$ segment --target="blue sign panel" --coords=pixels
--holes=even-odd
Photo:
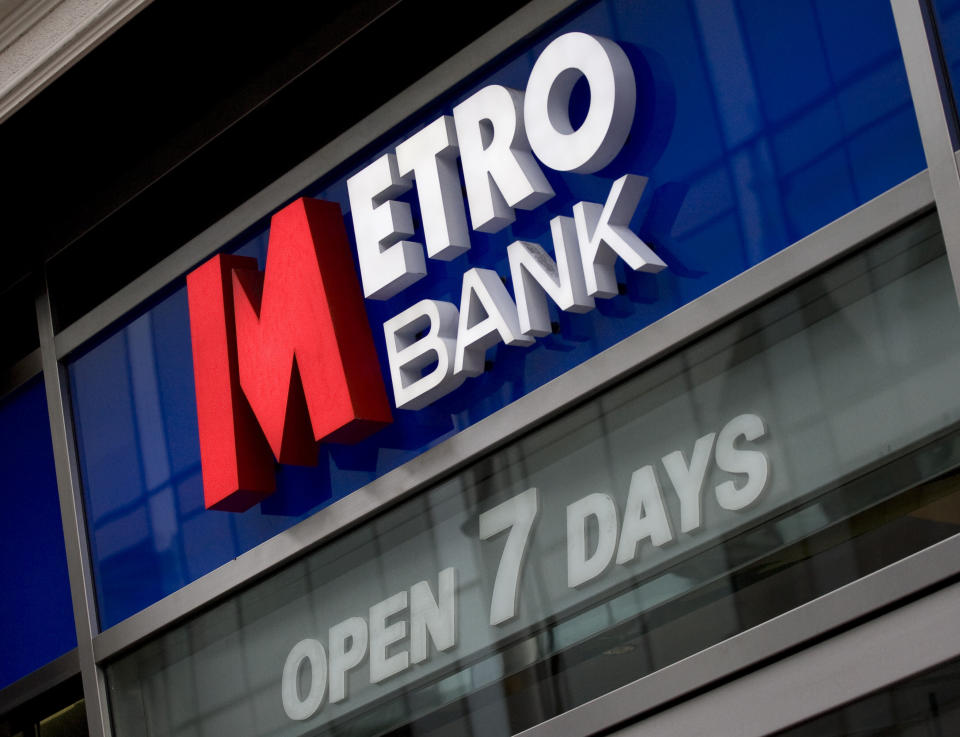
[[[76,647],[76,638],[48,414],[43,382],[38,378],[0,402],[0,466],[3,470],[3,513],[0,518],[0,588],[3,592],[3,602],[0,608],[0,689]]]
[[[488,369],[421,410],[394,410],[394,423],[355,446],[323,445],[316,468],[278,466],[277,494],[242,515],[204,511],[186,291],[182,282],[128,324],[90,347],[69,365],[102,626],[110,626],[385,473],[724,282],[924,168],[924,161],[890,8],[874,0],[839,3],[811,0],[770,3],[758,0],[624,1],[591,4],[422,111],[397,137],[363,153],[301,194],[337,202],[351,223],[346,179],[490,83],[524,90],[533,65],[547,44],[566,32],[580,31],[615,41],[630,59],[637,87],[636,116],[623,149],[602,169],[590,175],[543,170],[556,195],[495,234],[470,231],[470,249],[450,262],[428,259],[426,276],[387,300],[365,302],[384,378],[390,379],[382,324],[424,298],[459,304],[464,272],[473,267],[492,269],[509,284],[507,246],[520,239],[553,250],[549,222],[582,201],[604,204],[615,181],[627,173],[648,178],[645,202],[629,225],[667,265],[660,273],[641,273],[617,264],[618,293],[584,315],[553,311],[554,332],[525,347],[495,346],[486,354]],[[265,262],[269,223],[265,220],[223,248]],[[581,85],[573,88],[570,108],[573,121],[589,107],[589,91]],[[424,242],[415,190],[394,197],[410,205],[418,231],[410,240]]]
[[[943,56],[948,68],[947,70],[950,78],[952,97],[951,102],[957,110],[957,85],[960,80],[960,0],[933,0],[933,7],[935,12]]]

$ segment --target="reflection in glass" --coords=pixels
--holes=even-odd
[[[939,37],[939,49],[942,53],[947,72],[950,97],[945,103],[953,106],[952,113],[948,109],[948,117],[953,127],[954,136],[960,135],[960,130],[957,130],[958,121],[957,98],[958,83],[960,83],[960,2],[956,0],[931,0],[935,23],[934,26]]]
[[[322,446],[316,468],[280,467],[277,496],[240,516],[203,511],[186,296],[180,281],[118,328],[70,358],[70,382],[101,626],[111,626],[243,553],[643,328],[923,169],[923,155],[889,3],[879,0],[690,0],[614,0],[583,4],[547,27],[528,47],[510,53],[418,114],[400,138],[429,123],[488,82],[524,89],[534,59],[552,38],[565,31],[584,31],[617,40],[628,54],[637,77],[638,101],[635,123],[624,149],[610,165],[593,175],[547,172],[557,196],[533,212],[518,210],[516,223],[495,234],[471,233],[471,250],[451,263],[430,259],[427,277],[387,302],[366,304],[386,377],[382,323],[423,297],[459,302],[462,272],[471,267],[493,268],[507,278],[506,247],[516,239],[550,246],[549,221],[555,215],[570,216],[577,201],[604,202],[614,179],[627,173],[648,177],[649,206],[633,225],[669,266],[658,275],[617,272],[622,292],[587,315],[553,314],[559,329],[529,349],[501,347],[490,353],[492,369],[423,411],[395,413],[395,424],[355,447]],[[400,141],[386,139],[306,189],[304,194],[338,202],[350,221],[344,178]],[[269,224],[262,220],[223,249],[263,258]],[[418,199],[413,189],[404,195],[418,220]]]
[[[490,735],[510,735],[707,647],[960,531],[960,399],[952,389],[960,364],[960,321],[935,216],[928,216],[502,449],[327,544],[323,548],[107,667],[118,735]],[[447,567],[457,568],[458,644],[379,684],[371,684],[362,664],[348,674],[348,699],[324,706],[303,722],[289,720],[281,707],[280,677],[288,652],[306,636],[325,642],[331,626],[350,617],[366,617],[371,606],[425,579],[436,590],[438,572]],[[606,494],[624,524],[638,469],[650,466],[658,483],[671,536],[668,542],[641,540],[636,557],[613,561],[580,586],[568,586],[568,511],[579,499]],[[769,463],[769,482],[754,503],[742,509],[724,508],[715,489],[728,482],[741,486],[745,477],[708,458],[701,486],[701,525],[685,525],[675,481],[662,460],[678,449],[689,466],[699,444],[714,449],[712,434],[746,413],[763,417],[768,432],[752,442]],[[483,535],[480,516],[534,487],[539,509],[517,587],[518,614],[505,623],[491,624],[488,612],[506,538]],[[598,549],[599,526],[587,532],[587,550]]]

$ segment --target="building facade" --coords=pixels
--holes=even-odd
[[[761,1],[745,0],[546,0],[467,7],[404,0],[309,7],[297,2],[246,16],[224,4],[110,3],[84,16],[70,1],[9,11],[0,28],[6,70],[0,136],[10,187],[1,302],[9,325],[0,388],[4,514],[0,534],[6,600],[0,610],[0,735],[598,735],[695,734],[752,735],[953,734],[960,720],[960,536],[960,311],[960,124],[952,86],[960,67],[960,5],[951,0]]]

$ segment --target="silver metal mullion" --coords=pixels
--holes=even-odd
[[[42,364],[50,424],[75,624],[78,644],[77,649],[90,737],[112,737],[105,678],[102,670],[94,660],[93,639],[98,631],[95,596],[86,531],[85,515],[81,493],[66,369],[56,358],[51,305],[45,279],[35,305],[40,336]]]
[[[954,133],[950,122],[954,117],[950,107],[953,103],[949,91],[949,81],[941,60],[932,11],[926,0],[891,0],[892,7],[933,191],[942,228],[955,289],[960,299],[960,174],[954,149]]]

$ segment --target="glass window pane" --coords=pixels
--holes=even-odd
[[[532,349],[498,348],[491,370],[422,411],[397,411],[392,426],[353,447],[322,446],[316,468],[282,467],[277,476],[277,495],[239,516],[208,513],[203,507],[186,290],[180,282],[122,326],[71,357],[69,370],[101,626],[109,627],[207,573],[562,374],[923,169],[923,155],[889,3],[881,0],[696,0],[617,0],[584,4],[416,115],[395,140],[380,141],[302,193],[338,203],[350,222],[345,178],[488,83],[524,89],[536,56],[560,33],[579,30],[617,40],[632,61],[639,97],[634,127],[619,157],[595,175],[547,171],[557,196],[536,211],[517,210],[517,222],[495,234],[471,232],[471,250],[449,264],[430,259],[427,277],[387,302],[367,302],[367,313],[378,347],[382,376],[389,376],[382,323],[424,297],[459,303],[463,272],[470,267],[490,268],[508,278],[507,245],[518,239],[551,247],[550,218],[570,214],[578,201],[605,203],[613,180],[627,173],[648,177],[649,210],[634,226],[669,266],[657,275],[618,272],[623,291],[588,314],[556,314],[559,333],[544,337]],[[223,248],[263,258],[270,224],[264,219]],[[401,196],[420,222],[416,191]],[[423,244],[422,231],[410,239]]]
[[[118,734],[358,735],[403,733],[509,735],[688,655],[960,531],[960,399],[952,389],[960,364],[960,319],[935,216],[928,216],[582,406],[331,542],[307,557],[107,667]],[[322,697],[310,704],[313,683]]]
[[[76,637],[45,390],[42,378],[38,377],[0,401],[0,468],[4,474],[0,490],[3,508],[0,518],[0,625],[0,689],[76,647]]]
[[[947,66],[947,73],[951,85],[952,101],[954,108],[954,121],[956,121],[958,84],[960,84],[960,2],[956,0],[932,0],[936,21],[936,26],[944,59]]]

